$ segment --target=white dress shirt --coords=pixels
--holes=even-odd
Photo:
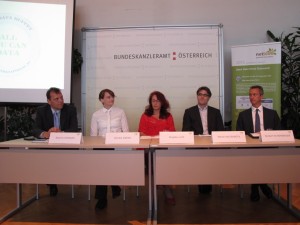
[[[125,114],[124,110],[113,106],[110,109],[102,108],[92,114],[90,135],[93,136],[104,136],[108,132],[129,132],[129,129],[126,115]]]
[[[199,110],[202,124],[203,130],[203,135],[205,135],[209,134],[208,129],[207,116],[207,112],[208,106],[206,106],[203,108],[202,108],[198,105]]]
[[[256,109],[260,110],[258,111],[260,122],[260,130],[263,131],[264,129],[263,111],[263,108],[261,104],[258,108],[256,108],[252,106],[251,105],[252,113],[253,129],[255,129],[255,125],[256,115],[255,116],[256,112]]]

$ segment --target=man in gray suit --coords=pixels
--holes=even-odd
[[[236,130],[240,131],[244,131],[248,135],[252,133],[260,132],[262,130],[280,130],[280,120],[278,115],[276,111],[271,109],[266,108],[262,106],[262,102],[264,91],[262,87],[258,85],[254,86],[251,86],[249,90],[249,97],[252,107],[239,113]],[[260,197],[259,192],[259,187],[267,198],[272,198],[272,191],[267,184],[251,184],[251,193],[250,197],[251,201],[259,201]]]
[[[224,127],[222,117],[220,112],[221,111],[213,107],[209,106],[208,107],[208,103],[212,94],[209,88],[205,86],[202,86],[196,91],[198,104],[185,110],[183,121],[182,131],[193,131],[195,135],[210,135],[212,131],[223,131]],[[212,191],[212,185],[199,185],[198,187],[200,193],[207,194]]]

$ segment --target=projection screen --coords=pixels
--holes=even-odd
[[[5,105],[12,103],[42,103],[46,102],[46,90],[50,87],[57,87],[62,89],[66,103],[70,103],[71,85],[71,66],[72,48],[73,26],[74,0],[21,0],[17,1],[0,1],[0,104]]]
[[[212,96],[210,100],[210,105],[220,109],[223,116],[224,97],[223,92],[223,40],[222,25],[199,25],[195,26],[172,26],[109,28],[82,28],[82,50],[84,61],[82,72],[82,127],[85,135],[89,135],[91,115],[102,106],[98,99],[99,92],[106,87],[113,90],[116,95],[115,106],[123,108],[128,118],[130,131],[137,131],[140,118],[148,102],[148,96],[153,90],[161,91],[169,101],[171,106],[171,112],[174,118],[176,130],[181,130],[184,110],[197,104],[196,91],[200,86],[208,86],[212,92]]]

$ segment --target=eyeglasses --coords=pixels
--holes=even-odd
[[[209,95],[208,94],[198,93],[197,95],[201,97],[201,96],[205,97],[209,97]]]

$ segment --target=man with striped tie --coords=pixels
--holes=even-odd
[[[280,130],[280,120],[278,115],[276,111],[271,109],[266,108],[262,106],[262,101],[264,93],[263,87],[259,86],[260,85],[250,86],[249,93],[249,97],[252,107],[240,113],[237,120],[237,125],[236,130],[244,131],[248,135],[251,133],[256,133],[262,130]],[[273,194],[271,188],[266,184],[251,184],[251,193],[250,197],[251,201],[259,201],[260,197],[259,192],[259,187],[267,198],[272,198]]]

